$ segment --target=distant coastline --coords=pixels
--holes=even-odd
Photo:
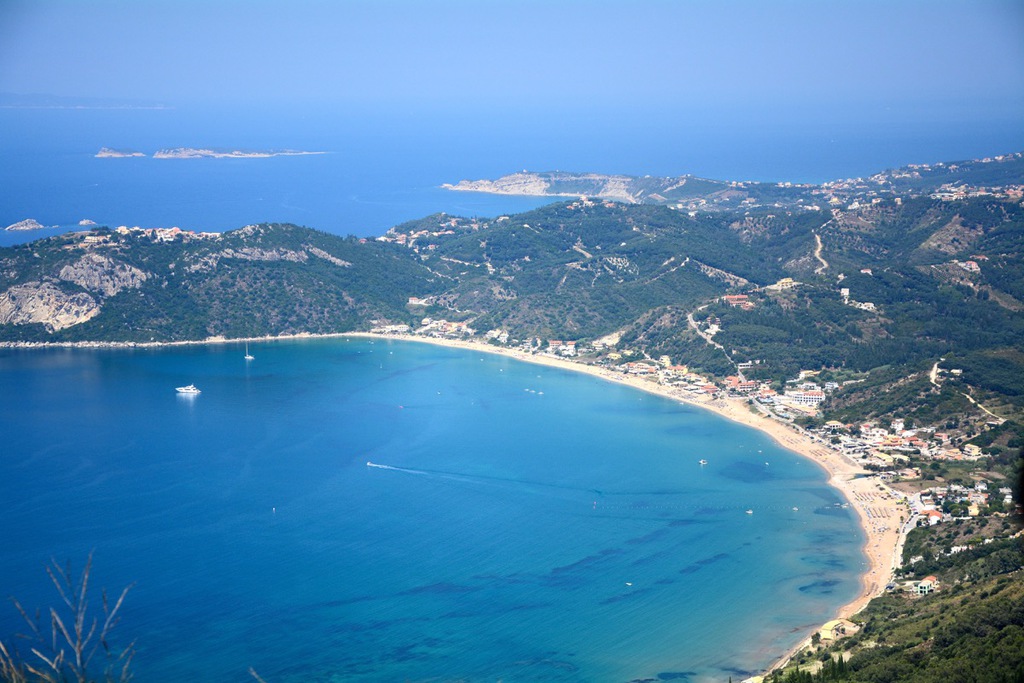
[[[152,158],[157,159],[185,159],[208,158],[267,158],[281,156],[298,156],[327,154],[323,151],[283,150],[238,150],[207,148],[178,147],[161,149],[153,153]],[[108,147],[103,147],[95,154],[95,158],[117,158],[146,157],[145,153],[133,150],[120,150]]]

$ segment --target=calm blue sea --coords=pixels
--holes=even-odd
[[[467,216],[491,216],[526,210],[549,202],[542,198],[497,197],[441,190],[441,183],[498,176],[524,169],[663,175],[691,174],[718,179],[816,182],[868,174],[909,163],[964,159],[1024,149],[1021,122],[1010,119],[968,125],[927,115],[919,121],[890,121],[874,113],[841,121],[772,120],[740,107],[732,119],[700,112],[688,114],[624,106],[621,112],[594,111],[552,112],[522,110],[510,107],[488,112],[459,105],[447,111],[275,109],[254,106],[244,110],[178,109],[158,110],[0,109],[0,228],[31,217],[58,230],[23,233],[0,232],[0,247],[74,228],[84,219],[111,226],[169,227],[221,231],[263,221],[290,222],[344,235],[377,236],[396,224],[440,211]],[[151,158],[95,159],[94,154],[103,146],[151,153],[168,146],[325,151],[326,155],[261,159],[155,160]]]
[[[766,665],[857,593],[863,535],[820,469],[761,435],[703,411],[595,378],[489,355],[418,344],[341,338],[251,343],[249,363],[240,344],[133,350],[0,350],[0,495],[5,511],[0,586],[30,609],[57,601],[42,569],[50,557],[80,565],[94,551],[93,587],[115,591],[134,581],[114,643],[137,639],[136,679],[156,683],[191,680],[250,681],[249,666],[270,683],[309,681],[462,680],[626,681],[643,677],[721,682]],[[19,618],[10,605],[0,607],[0,638],[19,631]],[[190,399],[173,390],[190,382],[203,391]]]

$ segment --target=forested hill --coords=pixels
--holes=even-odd
[[[437,216],[394,228],[385,238],[419,252],[427,266],[450,277],[452,284],[444,300],[445,316],[463,315],[481,329],[508,328],[517,337],[535,336],[585,340],[620,331],[619,348],[636,348],[655,358],[662,355],[717,374],[733,374],[737,363],[761,361],[746,375],[782,381],[804,370],[837,369],[862,379],[873,370],[872,381],[891,371],[890,381],[928,368],[943,355],[955,358],[977,387],[1006,396],[1024,396],[1024,227],[1024,212],[1018,200],[978,197],[948,202],[925,197],[899,202],[889,200],[846,211],[687,213],[661,207],[578,200],[495,221],[479,221]],[[688,313],[722,348],[708,345],[687,322]],[[742,308],[716,297],[728,291],[748,296]],[[792,287],[766,287],[786,278],[795,280]]]
[[[236,337],[298,333],[325,333],[361,329],[377,319],[407,319],[406,303],[410,293],[430,294],[442,286],[441,280],[405,249],[379,242],[345,238],[291,225],[261,225],[224,233],[195,234],[177,230],[101,229],[58,236],[0,251],[0,338],[9,341],[117,341],[134,342],[200,340],[215,336]]]

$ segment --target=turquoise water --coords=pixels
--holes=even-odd
[[[857,593],[863,535],[820,469],[755,432],[696,409],[591,377],[496,356],[419,344],[338,338],[250,344],[255,360],[246,364],[240,344],[139,350],[0,350],[0,494],[6,514],[0,572],[3,590],[31,608],[55,602],[42,568],[50,557],[80,563],[94,550],[93,585],[115,590],[134,581],[114,641],[137,639],[136,679],[159,682],[190,680],[251,681],[249,666],[270,683],[297,681],[462,680],[625,681],[643,677],[720,682],[766,665]],[[20,630],[16,612],[0,607],[0,638]],[[175,394],[173,388],[192,382],[203,391],[193,399]]]

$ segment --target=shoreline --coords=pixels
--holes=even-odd
[[[903,518],[909,516],[898,495],[857,464],[785,422],[752,411],[746,399],[726,398],[699,400],[680,390],[637,377],[554,356],[525,353],[476,341],[366,332],[345,332],[324,334],[299,333],[284,335],[235,338],[213,337],[207,339],[167,342],[0,342],[0,348],[154,348],[190,345],[349,337],[419,343],[504,356],[512,359],[589,375],[599,379],[618,383],[655,395],[709,411],[721,417],[761,431],[781,446],[815,463],[829,475],[828,484],[839,491],[856,514],[866,539],[861,549],[867,561],[861,576],[861,589],[857,597],[836,609],[832,618],[848,618],[863,609],[871,599],[881,594],[892,579],[905,538]],[[794,655],[807,646],[815,629],[796,645],[774,659],[763,671],[768,672],[784,667]]]
[[[867,561],[861,576],[861,591],[854,599],[838,608],[832,618],[849,618],[863,609],[874,598],[884,593],[886,585],[892,581],[904,539],[902,516],[909,517],[897,494],[883,484],[869,472],[841,454],[814,440],[794,427],[750,410],[745,399],[721,399],[697,400],[685,393],[644,379],[553,356],[528,354],[474,341],[363,332],[352,332],[340,336],[415,342],[505,356],[513,359],[584,374],[604,380],[626,385],[639,390],[707,410],[727,419],[761,431],[781,446],[813,462],[829,474],[828,484],[839,491],[856,514],[866,540],[861,549]],[[764,669],[766,673],[784,667],[799,651],[808,646],[815,629],[797,644],[772,660],[772,664]]]
[[[335,338],[369,333],[340,332],[338,333],[300,333],[231,338],[216,336],[200,340],[136,342],[97,341],[51,342],[0,342],[0,348],[18,349],[57,348],[129,349],[134,348],[156,348],[177,346],[226,344],[250,342],[307,339]]]

